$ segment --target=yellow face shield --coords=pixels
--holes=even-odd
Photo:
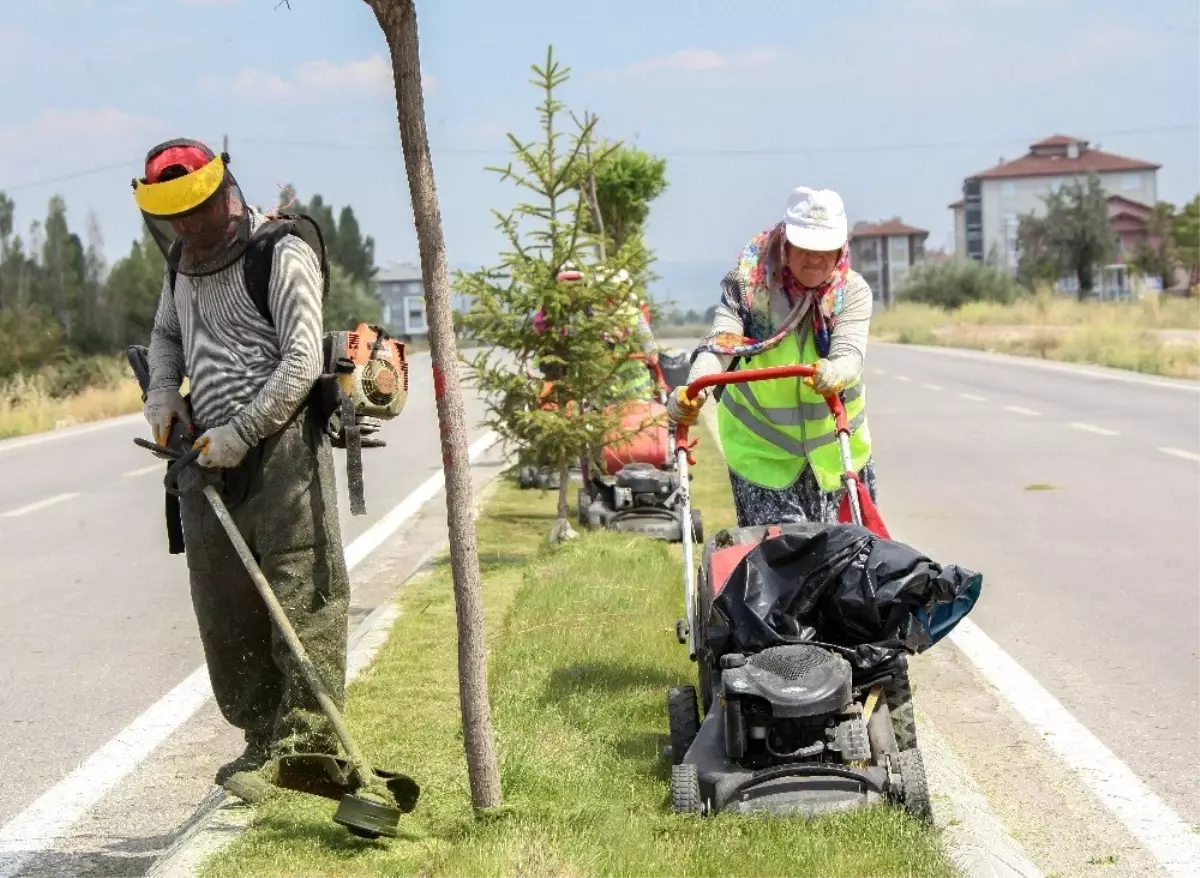
[[[134,199],[141,212],[149,217],[167,218],[183,215],[201,206],[217,193],[225,179],[226,167],[221,156],[216,156],[202,168],[178,178],[151,184],[138,179],[134,181]]]

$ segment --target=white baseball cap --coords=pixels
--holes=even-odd
[[[840,196],[832,190],[816,190],[801,186],[793,190],[788,197],[785,219],[787,240],[794,246],[811,251],[829,251],[840,250],[846,243],[848,236],[848,223],[844,205]]]

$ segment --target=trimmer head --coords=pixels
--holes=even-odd
[[[354,835],[368,839],[383,837],[393,838],[397,836],[401,811],[396,808],[360,795],[347,794],[342,797],[333,819]]]

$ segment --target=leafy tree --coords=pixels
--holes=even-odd
[[[1175,219],[1175,207],[1168,202],[1158,202],[1147,220],[1147,240],[1141,244],[1132,262],[1133,267],[1144,276],[1160,278],[1164,290],[1172,285],[1178,259],[1176,254],[1174,230]]]
[[[106,309],[109,313],[108,334],[114,347],[123,347],[132,344],[144,344],[149,339],[164,283],[165,261],[158,246],[148,231],[143,229],[142,237],[131,245],[130,253],[115,263],[107,278],[105,285]]]
[[[1061,252],[1053,243],[1048,218],[1033,214],[1027,214],[1019,218],[1017,234],[1019,257],[1017,276],[1022,284],[1032,290],[1042,284],[1053,285],[1062,277],[1065,268]]]
[[[650,204],[667,189],[666,160],[632,146],[607,142],[601,144],[597,152],[598,157],[593,169],[596,202],[606,238],[617,251],[633,236],[641,234],[650,211]],[[600,232],[593,218],[589,216],[588,231],[595,234]]]
[[[992,265],[978,263],[972,260],[951,260],[937,263],[924,262],[914,266],[896,293],[897,300],[923,303],[947,309],[954,309],[971,302],[984,301],[1005,303],[1013,301],[1022,291],[1021,285],[1004,270]]]
[[[1200,283],[1200,195],[1197,195],[1180,210],[1173,221],[1173,245],[1180,263],[1188,272],[1189,295],[1194,294],[1194,290]]]
[[[359,323],[378,324],[382,316],[382,304],[379,299],[364,283],[360,281],[338,262],[330,261],[330,286],[324,309],[324,324],[327,330],[356,327]]]
[[[539,110],[543,140],[540,144],[528,143],[509,133],[516,163],[493,169],[533,199],[507,214],[494,213],[509,245],[498,267],[458,275],[457,290],[471,296],[471,306],[463,320],[463,327],[482,348],[469,362],[473,382],[486,398],[488,424],[504,438],[524,448],[532,460],[554,467],[560,474],[558,516],[551,541],[574,537],[568,514],[569,466],[618,428],[619,420],[612,407],[630,399],[616,375],[633,351],[629,340],[611,337],[628,307],[629,288],[612,281],[617,271],[624,269],[634,276],[645,268],[646,251],[633,237],[602,263],[593,258],[603,246],[591,224],[590,206],[577,182],[595,171],[594,118],[587,119],[569,139],[562,132],[563,104],[555,94],[571,74],[555,60],[551,46],[544,66],[534,66],[534,83],[544,94]],[[570,263],[585,273],[583,283],[559,282],[559,270]],[[543,397],[543,380],[532,367],[553,368],[556,377]],[[544,316],[544,331],[532,318],[539,310]]]
[[[364,240],[352,208],[348,205],[341,209],[336,229],[335,246],[331,253],[331,258],[339,262],[352,279],[363,285],[370,284],[376,272],[373,237],[367,236]]]
[[[1094,289],[1096,268],[1115,258],[1117,247],[1116,236],[1109,223],[1107,196],[1098,177],[1092,173],[1085,183],[1075,181],[1044,197],[1049,247],[1058,254],[1064,267],[1078,278],[1079,299],[1087,297]]]

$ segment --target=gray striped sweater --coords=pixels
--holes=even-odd
[[[241,260],[213,275],[196,278],[178,275],[173,296],[165,278],[149,346],[150,389],[179,388],[185,375],[191,380],[189,396],[196,425],[209,428],[230,422],[244,441],[253,445],[281,429],[306,399],[322,368],[322,285],[318,260],[310,247],[295,236],[287,236],[275,247],[268,300],[275,327],[266,322],[256,308],[245,285]],[[266,218],[251,208],[252,227],[257,228]]]

